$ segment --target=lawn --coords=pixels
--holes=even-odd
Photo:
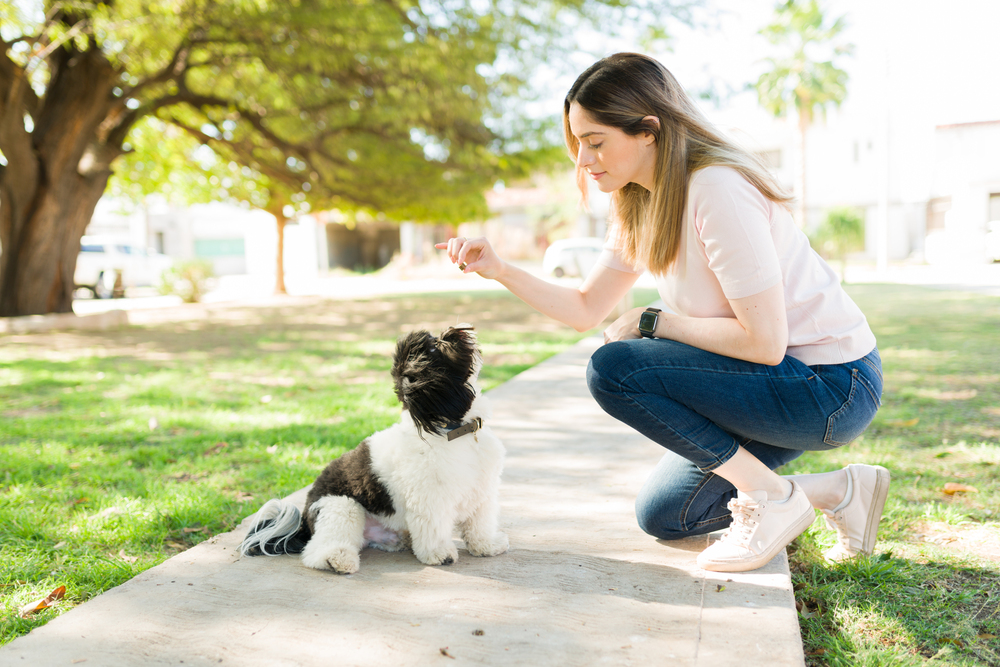
[[[545,318],[505,292],[476,292],[343,301],[315,299],[303,306],[223,309],[210,319],[100,332],[68,332],[0,337],[0,645],[207,538],[231,529],[268,498],[286,495],[309,484],[326,463],[398,419],[399,409],[388,374],[397,335],[421,327],[435,332],[467,320],[478,326],[485,364],[480,383],[488,390],[580,339],[583,335]],[[60,586],[68,588],[64,603],[23,620],[17,611]]]
[[[479,331],[486,359],[483,381],[488,390],[575,341],[581,335],[548,320],[501,291],[344,301],[314,299],[305,307],[231,308],[210,319],[102,332],[41,333],[0,339],[0,644],[216,533],[229,530],[268,498],[287,494],[310,483],[320,467],[399,415],[387,377],[394,340],[405,329],[442,327],[471,319]],[[856,285],[848,288],[868,315],[879,341],[887,375],[883,409],[862,439],[839,451],[803,455],[783,473],[830,471],[854,461],[885,464],[894,480],[875,557],[836,567],[823,563],[820,554],[831,538],[818,523],[789,550],[808,665],[1000,665],[1000,353],[1000,298],[900,286]],[[61,585],[67,586],[67,602],[25,620],[17,610]],[[945,493],[948,483],[964,485],[965,491]],[[636,304],[651,301],[652,292],[637,295]]]
[[[885,465],[892,472],[892,482],[875,557],[839,566],[826,565],[820,551],[833,542],[820,519],[791,549],[793,579],[808,665],[1000,665],[1000,420],[1000,298],[892,285],[853,285],[848,290],[864,310],[878,338],[886,378],[882,409],[865,435],[847,448],[823,453],[808,453],[790,464],[784,472],[818,472],[835,469],[854,461]],[[954,487],[968,490],[947,494]]]

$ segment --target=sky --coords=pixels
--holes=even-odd
[[[848,97],[842,113],[871,118],[873,113],[884,113],[888,103],[891,114],[922,125],[936,125],[1000,119],[1000,0],[824,0],[820,0],[829,17],[846,17],[845,42],[855,45],[853,55],[839,59],[836,64],[849,72]],[[648,53],[662,61],[689,91],[696,92],[708,88],[733,93],[722,101],[722,108],[747,108],[757,105],[754,92],[739,93],[766,68],[764,60],[774,49],[757,31],[772,20],[775,3],[770,0],[705,0],[698,26],[673,25],[669,50]],[[580,35],[581,46],[591,52],[604,55],[623,50],[640,50],[630,38],[614,39],[598,33]],[[553,92],[552,113],[560,112],[562,97],[576,75],[566,75],[543,84]],[[574,63],[577,73],[592,63],[592,56],[580,54]]]

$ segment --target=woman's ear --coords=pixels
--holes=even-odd
[[[650,115],[643,118],[643,122],[653,125],[658,129],[660,125],[659,117],[652,115]],[[650,141],[646,144],[648,145],[656,141],[656,135],[651,131],[647,130],[645,134],[646,138]]]

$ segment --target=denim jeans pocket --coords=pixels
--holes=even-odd
[[[824,442],[833,447],[839,447],[847,444],[862,434],[874,418],[879,406],[879,400],[869,383],[859,373],[855,367],[852,372],[850,391],[846,402],[828,418]]]

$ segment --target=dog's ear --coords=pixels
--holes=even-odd
[[[428,331],[417,331],[403,335],[398,339],[391,372],[397,398],[419,428],[436,434],[440,434],[440,427],[434,422],[439,422],[441,418],[435,419],[434,411],[427,403],[426,397],[429,392],[433,392],[433,384],[440,381],[435,377],[440,373],[434,369],[433,356],[438,355],[433,337]]]
[[[478,350],[476,335],[473,326],[465,324],[454,327],[450,327],[444,331],[438,339],[438,346],[444,355],[448,357],[449,361],[456,368],[468,368],[470,376]],[[465,379],[469,379],[467,374]]]

